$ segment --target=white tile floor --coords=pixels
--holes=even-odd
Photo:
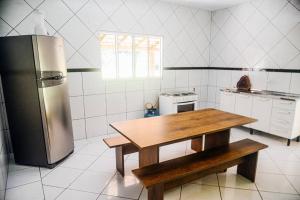
[[[52,170],[43,168],[22,166],[10,162],[6,196],[6,200],[40,200],[44,199],[49,200],[119,200],[138,199],[143,200],[147,199],[146,191],[138,181],[131,173],[132,169],[137,168],[138,164],[137,154],[132,154],[126,157],[125,168],[126,166],[126,176],[123,178],[116,173],[115,167],[114,150],[108,149],[102,141],[102,138],[93,138],[75,142],[75,153],[58,166]],[[255,184],[236,174],[236,167],[230,168],[226,173],[210,175],[194,182],[165,192],[165,200],[192,200],[196,199],[209,200],[300,200],[300,143],[292,142],[291,146],[287,148],[285,140],[265,134],[259,133],[250,136],[246,129],[232,129],[231,140],[234,141],[246,138],[250,138],[269,145],[269,148],[260,152],[256,181]],[[161,161],[191,153],[190,147],[190,142],[182,142],[177,144],[166,146],[161,149]]]

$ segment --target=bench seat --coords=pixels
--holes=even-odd
[[[121,136],[117,136],[103,139],[104,143],[110,148],[115,148],[116,154],[116,167],[118,172],[123,176],[124,176],[124,157],[125,155],[133,153],[138,152],[138,148],[135,146],[127,139],[123,136],[119,135]]]
[[[122,136],[114,136],[116,137],[112,137],[103,139],[103,140],[105,143],[109,148],[113,148],[124,145],[132,143],[129,140]]]
[[[219,172],[233,166],[238,165],[237,173],[249,179],[254,182],[255,180],[256,168],[258,151],[268,147],[268,146],[249,139],[245,139],[240,141],[229,144],[228,145],[185,156],[171,160],[156,164],[133,170],[133,173],[148,190],[148,200],[159,200],[163,199],[163,191],[171,188],[194,180],[210,174]]]

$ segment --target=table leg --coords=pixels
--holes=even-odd
[[[196,138],[191,140],[191,149],[197,152],[201,152],[203,149],[203,136],[202,136],[198,138]]]
[[[229,144],[230,134],[230,129],[228,129],[226,130],[210,134],[205,135],[205,141],[204,150],[211,149],[217,147],[223,146]]]
[[[159,147],[157,146],[152,146],[154,147],[149,147],[139,150],[139,166],[140,168],[146,166],[154,164],[159,163]]]

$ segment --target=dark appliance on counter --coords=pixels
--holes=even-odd
[[[67,74],[64,53],[63,39],[59,38],[47,36],[28,35],[26,36],[0,37],[0,66],[3,89],[9,128],[12,144],[15,162],[20,164],[52,168],[60,161],[72,153],[74,149],[73,134],[66,75]]]

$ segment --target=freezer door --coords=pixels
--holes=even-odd
[[[66,68],[64,55],[63,42],[61,39],[52,37],[42,36],[37,36],[36,40],[37,44],[39,64],[37,70],[37,81],[39,88],[40,103],[42,114],[44,131],[46,143],[48,163],[52,164],[62,159],[72,152],[74,148],[72,126],[71,116],[68,93],[68,87],[66,77]]]

